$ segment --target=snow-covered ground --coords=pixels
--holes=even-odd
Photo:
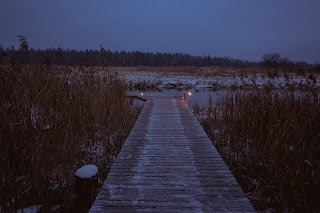
[[[147,71],[120,71],[119,75],[123,76],[128,84],[132,85],[136,85],[142,82],[146,84],[153,85],[160,89],[169,88],[192,88],[196,89],[209,88],[226,88],[230,87],[251,86],[261,86],[270,83],[278,87],[286,86],[287,83],[298,85],[301,84],[309,84],[313,82],[309,78],[309,74],[304,75],[297,75],[294,73],[290,73],[285,75],[284,73],[279,73],[274,77],[271,75],[266,73],[264,74],[242,74],[237,72],[225,74],[211,74],[205,73],[193,74],[167,73],[163,72]],[[317,81],[317,86],[320,86],[320,80]],[[320,76],[315,76],[319,79]]]
[[[215,74],[203,72],[199,72],[198,74],[178,73],[173,73],[150,71],[123,70],[117,73],[122,77],[123,77],[131,89],[127,92],[128,94],[143,97],[148,99],[153,97],[162,98],[183,98],[183,91],[187,92],[187,100],[191,106],[195,103],[201,106],[205,105],[211,96],[212,101],[215,102],[222,96],[226,94],[229,89],[241,89],[260,88],[264,85],[271,85],[276,88],[281,89],[291,86],[297,88],[303,85],[309,85],[320,88],[320,75],[315,75],[317,80],[315,85],[309,77],[311,74],[298,75],[295,73],[277,73],[277,76],[272,75],[275,73],[261,73],[255,74],[251,73],[247,74],[232,72]]]

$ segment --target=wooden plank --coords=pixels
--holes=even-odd
[[[186,103],[180,99],[153,99],[147,101],[136,123],[111,169],[107,178],[89,212],[256,212],[237,182]]]

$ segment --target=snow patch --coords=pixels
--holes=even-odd
[[[32,205],[34,206],[30,206],[22,209],[17,210],[17,213],[35,213],[39,211],[40,211],[41,205]]]
[[[89,165],[86,165],[82,167],[76,171],[76,176],[81,178],[84,179],[90,178],[96,175],[98,171],[98,167],[97,166],[92,164],[87,164]]]

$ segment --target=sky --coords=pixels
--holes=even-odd
[[[306,61],[310,63],[320,63],[320,0],[90,0],[0,0],[0,44],[5,47],[19,46],[17,35],[24,35],[32,48],[41,49],[60,47],[66,49],[99,49],[99,44],[110,50],[117,50],[155,52],[186,53],[197,56],[209,55],[220,57],[230,57],[238,59],[253,61],[260,61],[263,54],[276,53],[293,61]]]

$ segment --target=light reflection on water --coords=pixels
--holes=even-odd
[[[169,90],[155,91],[143,91],[143,92],[143,98],[147,99],[156,98],[177,98],[183,99],[184,91],[186,91],[186,96],[188,104],[192,107],[196,102],[199,107],[203,107],[207,105],[211,96],[212,104],[215,105],[219,102],[219,100],[227,95],[234,94],[234,92],[237,92],[237,94],[244,94],[249,92],[250,90],[239,89],[235,91],[228,89],[216,90],[208,89],[204,89],[198,90],[200,89],[179,90],[173,89]],[[293,94],[295,98],[300,98],[310,93],[297,90],[293,91],[292,93],[287,91],[287,92],[280,89],[276,89],[271,92],[272,95],[276,94],[281,96],[283,94]],[[141,94],[142,91],[137,90],[127,91],[127,95],[131,95],[138,96],[142,97]],[[134,106],[143,106],[144,102],[135,98],[133,101]],[[315,97],[317,99],[319,99],[319,92],[316,92]],[[262,92],[262,90],[259,90],[255,92]],[[191,96],[187,94],[191,92]]]
[[[205,105],[206,105],[209,100],[210,96],[213,102],[213,103],[217,102],[219,98],[227,94],[227,90],[221,90],[215,91],[207,89],[195,90],[197,89],[191,89],[189,90],[185,90],[186,92],[186,98],[189,105],[192,106],[196,103],[201,107]],[[178,98],[183,99],[184,91],[184,90],[180,90],[170,89],[172,90],[152,91],[143,91],[143,98],[147,99],[154,98]],[[142,97],[141,95],[141,91],[137,90],[127,91],[127,95],[138,96]],[[135,99],[133,102],[134,106],[142,106],[145,102]],[[189,94],[187,93],[191,93],[191,97]]]

